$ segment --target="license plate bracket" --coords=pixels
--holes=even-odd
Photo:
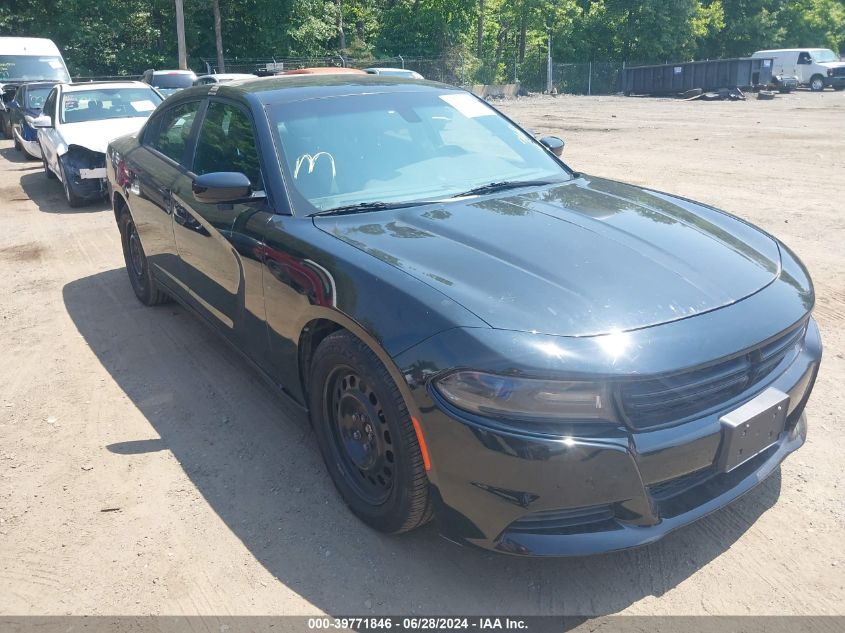
[[[722,428],[722,442],[716,466],[719,472],[729,472],[765,450],[775,443],[784,429],[788,410],[789,396],[775,388],[770,388],[747,403],[721,417],[720,421]]]

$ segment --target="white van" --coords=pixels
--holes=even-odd
[[[838,55],[829,49],[815,48],[795,48],[793,49],[779,49],[758,51],[753,54],[752,58],[770,58],[774,60],[772,76],[796,77],[800,85],[807,86],[814,91],[822,91],[827,85],[837,90],[845,89],[845,62],[841,61]]]
[[[70,77],[61,54],[55,44],[50,39],[19,37],[0,37],[0,130],[11,139],[11,122],[7,106],[14,98],[18,84],[35,81],[47,81],[70,82]]]

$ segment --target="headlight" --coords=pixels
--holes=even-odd
[[[580,381],[559,381],[512,377],[473,371],[457,371],[435,381],[434,387],[448,402],[459,408],[479,415],[522,420],[548,421],[553,420],[572,421],[579,420],[592,421],[613,419],[613,413],[608,409],[609,401],[606,388],[597,383]]]

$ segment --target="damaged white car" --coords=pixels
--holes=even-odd
[[[76,207],[103,197],[106,193],[105,153],[108,142],[114,138],[138,131],[163,98],[155,89],[141,82],[128,81],[124,82],[95,82],[72,84],[60,84],[53,88],[45,100],[41,116],[31,121],[37,132],[45,173],[50,178],[58,177],[63,186],[69,206]]]

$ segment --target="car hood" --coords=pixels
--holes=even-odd
[[[109,141],[120,136],[137,132],[146,121],[146,117],[128,117],[124,118],[108,119],[94,121],[65,124],[61,125],[60,130],[61,137],[66,145],[77,145],[95,152],[105,153]]]
[[[829,68],[836,68],[845,67],[845,62],[839,61],[834,61],[830,62],[818,62],[819,65]]]
[[[585,336],[646,327],[693,316],[735,303],[769,285],[780,272],[779,246],[773,238],[738,219],[717,210],[657,192],[602,179],[582,177],[568,183],[436,205],[354,215],[314,217],[316,227],[437,288],[495,328],[573,336]]]

